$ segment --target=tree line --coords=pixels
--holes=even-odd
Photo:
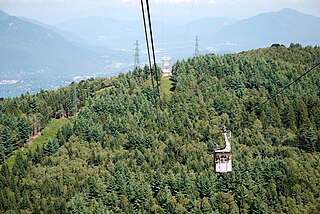
[[[112,79],[91,79],[90,80],[77,83],[73,83],[68,87],[59,89],[55,91],[48,91],[42,90],[35,95],[25,94],[18,97],[0,100],[0,165],[6,159],[11,156],[12,153],[26,144],[30,137],[35,136],[45,127],[52,118],[57,118],[73,116],[79,108],[82,108],[88,98],[93,96],[95,92],[112,84]]]
[[[55,139],[50,140],[44,147],[39,147],[25,157],[18,155],[12,170],[4,162],[0,172],[0,208],[1,212],[42,213],[317,213],[320,208],[320,190],[319,186],[320,162],[320,80],[319,69],[309,74],[280,95],[275,96],[277,92],[316,63],[320,55],[320,47],[303,47],[297,43],[287,48],[282,46],[224,55],[207,55],[179,61],[173,66],[172,87],[170,96],[161,95],[159,105],[155,106],[151,82],[147,67],[135,69],[127,74],[122,74],[112,80],[112,87],[105,87],[109,84],[100,85],[102,80],[89,81],[93,88],[106,88],[85,98],[81,109],[72,120],[59,131]],[[223,146],[223,137],[219,127],[225,124],[232,133],[233,172],[229,174],[216,174],[213,169],[213,149]]]

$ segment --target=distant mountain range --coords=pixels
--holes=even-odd
[[[246,19],[225,27],[217,33],[205,38],[209,42],[234,44],[233,51],[237,51],[257,48],[269,46],[274,43],[280,43],[288,46],[291,43],[299,43],[303,45],[320,45],[320,17],[304,14],[291,9],[283,9],[282,11],[276,12],[265,13]]]
[[[50,25],[44,24],[36,20],[25,17],[17,17],[23,20],[34,24],[39,25],[44,28],[46,28],[54,31],[64,38],[64,39],[68,40],[72,42],[75,42],[79,44],[84,44],[88,43],[77,36],[77,35],[71,32],[61,30],[55,27]]]
[[[120,60],[123,56],[121,51],[117,51],[104,47],[102,48],[79,43],[81,40],[71,33],[65,32],[29,19],[12,16],[0,11],[0,97],[4,97],[10,94],[15,95],[19,95],[28,91],[32,93],[39,91],[41,89],[53,89],[67,84],[73,81],[85,78],[89,76],[107,76],[116,75],[111,71],[119,72],[117,68],[111,66],[114,60]]]
[[[172,23],[165,23],[155,20],[153,23],[156,47],[163,49],[171,49],[170,53],[181,51],[171,47],[184,46],[187,44],[180,44],[184,41],[190,41],[187,46],[183,51],[191,50],[184,57],[192,54],[195,36],[199,36],[202,53],[209,53],[213,51],[218,53],[243,51],[244,50],[269,46],[274,43],[281,43],[285,45],[292,43],[300,43],[303,45],[320,45],[320,18],[315,16],[304,14],[291,9],[284,9],[277,12],[264,13],[241,21],[227,18],[206,18],[194,21],[186,25]],[[92,44],[102,46],[117,48],[132,49],[132,45],[135,40],[144,41],[142,20],[136,21],[121,21],[108,18],[98,17],[88,17],[86,18],[73,20],[56,25],[55,27],[61,30],[71,32]],[[163,44],[163,42],[170,43],[169,45]]]
[[[68,41],[53,30],[21,19],[14,16],[10,16],[2,12],[1,14],[0,29],[0,73],[10,74],[23,72],[44,71],[53,74],[66,75],[72,73],[88,73],[103,72],[105,65],[104,60],[101,59],[101,54],[85,48],[78,44]]]
[[[143,24],[138,21],[125,21],[102,17],[88,17],[84,18],[65,22],[55,26],[57,28],[63,31],[69,32],[73,33],[90,44],[116,48],[121,48],[130,46],[131,49],[133,43],[136,39],[141,40],[143,39]]]
[[[87,18],[78,19],[62,23],[55,26],[57,28],[66,32],[71,32],[91,44],[115,48],[132,48],[132,45],[135,40],[143,41],[145,40],[142,20],[136,21],[130,21],[118,20],[102,17],[85,17]],[[217,32],[224,27],[236,22],[236,20],[227,18],[205,18],[191,22],[187,25],[181,25],[173,23],[165,23],[157,20],[153,21],[153,28],[156,44],[165,42],[168,43],[178,43],[185,40],[191,40],[195,39],[195,35],[209,35]],[[163,48],[162,44],[155,46]]]
[[[133,44],[136,40],[140,40],[140,53],[142,65],[146,61],[145,42],[142,20],[134,21],[125,21],[101,17],[88,17],[62,23],[55,26],[50,26],[28,18],[11,16],[0,10],[0,97],[12,92],[12,88],[17,87],[19,83],[24,83],[23,87],[19,84],[20,89],[19,94],[28,91],[35,92],[41,88],[48,89],[64,85],[82,76],[107,76],[114,75],[121,71],[126,71],[133,66]],[[303,45],[320,45],[320,17],[304,14],[291,9],[284,9],[277,12],[264,13],[251,18],[238,21],[233,19],[225,18],[207,18],[194,21],[186,25],[171,23],[165,23],[155,20],[153,26],[156,50],[159,57],[165,55],[172,57],[173,62],[177,59],[191,57],[194,53],[195,36],[199,36],[200,54],[213,53],[229,53],[269,46],[274,43],[280,43],[286,45],[293,43],[299,43]],[[59,79],[55,83],[54,78]]]

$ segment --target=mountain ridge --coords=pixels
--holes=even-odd
[[[65,77],[76,76],[113,75],[131,68],[133,64],[133,44],[135,40],[140,40],[140,49],[143,50],[145,41],[142,22],[119,20],[102,17],[88,17],[82,20],[87,20],[86,26],[81,22],[76,21],[77,25],[71,22],[63,29],[42,24],[34,20],[12,16],[0,10],[0,71],[3,78],[11,80],[23,80],[27,78],[39,78],[46,81],[54,76]],[[226,18],[205,18],[201,20],[191,22],[188,26],[171,23],[167,24],[157,20],[153,21],[156,51],[158,55],[172,56],[172,61],[192,56],[194,51],[195,36],[199,36],[200,54],[208,54],[212,53],[223,54],[269,46],[275,43],[283,44],[287,46],[291,43],[300,43],[304,45],[319,45],[320,29],[314,26],[320,26],[320,18],[315,16],[301,13],[291,9],[286,8],[280,11],[265,13],[246,19],[238,21]],[[86,37],[82,39],[62,35],[61,30],[67,30],[72,27],[77,33],[76,37]],[[147,61],[146,53],[141,51],[140,56],[141,66]],[[113,70],[112,74],[107,73],[106,69]],[[38,85],[33,82],[27,85]],[[66,83],[59,83],[60,87]],[[47,89],[47,85],[40,87]],[[6,94],[3,90],[0,94]],[[101,21],[96,22],[97,18]]]
[[[280,11],[259,14],[250,18],[242,20],[234,24],[224,27],[221,31],[209,37],[216,42],[231,42],[239,44],[240,46],[238,50],[244,50],[268,46],[274,43],[281,43],[288,45],[291,43],[300,43],[304,45],[316,45],[320,44],[320,29],[315,28],[315,26],[320,26],[320,17],[302,13],[292,9],[286,8]]]
[[[85,51],[75,46],[51,29],[47,29],[33,23],[24,21],[14,16],[8,16],[0,22],[0,35],[1,43],[0,45],[3,51],[18,50],[20,49],[27,52],[33,59],[29,57],[30,63],[26,64],[16,64],[21,61],[14,58],[15,62],[11,65],[15,65],[14,69],[38,69],[40,65],[46,67],[48,66],[53,68],[51,69],[64,68],[63,73],[67,71],[70,72],[78,66],[73,67],[72,60],[76,60],[78,62],[85,61],[95,68],[98,63],[93,61],[90,63],[89,56],[82,57]],[[68,68],[67,63],[61,66],[57,66],[58,62],[69,61],[72,66]],[[78,68],[82,71],[90,68],[84,64]],[[10,70],[10,66],[5,67],[2,62],[1,70]],[[66,54],[65,56],[61,56],[62,53]],[[66,59],[70,56],[71,60]],[[4,60],[4,56],[0,59]],[[35,66],[31,66],[33,62]],[[52,58],[54,61],[50,61]]]
[[[293,46],[287,47],[272,47],[225,55],[207,55],[177,62],[173,70],[173,76],[160,78],[161,84],[169,91],[160,90],[159,107],[154,99],[150,73],[138,67],[131,72],[112,78],[98,78],[71,84],[67,87],[52,91],[42,91],[35,95],[26,95],[13,99],[1,99],[0,129],[1,133],[0,150],[0,197],[0,213],[19,211],[26,213],[152,213],[296,213],[315,213],[319,210],[320,138],[320,76],[316,70],[301,78],[297,84],[287,88],[285,92],[273,99],[275,93],[311,67],[320,55],[320,47]],[[222,174],[217,171],[217,164],[225,164],[226,160],[215,155],[215,149],[223,144],[223,133],[220,126],[227,127],[232,146],[232,154],[227,161],[232,163],[232,172]],[[30,138],[41,131],[41,135],[33,145],[26,146]]]
[[[144,41],[143,25],[141,20],[126,21],[107,17],[95,16],[90,16],[84,18],[72,20],[55,25],[58,29],[71,32],[85,40],[93,43],[94,44],[108,47],[109,46],[115,48],[115,45],[121,45],[127,48],[132,46],[132,44],[135,40]],[[216,32],[226,25],[236,22],[234,19],[226,18],[205,18],[203,19],[193,21],[188,24],[181,24],[173,22],[164,22],[161,20],[153,19],[153,27],[156,43],[162,43],[162,40],[174,42],[179,42],[182,40],[190,40],[195,38],[194,32],[199,32],[200,35],[204,35]],[[208,27],[209,23],[212,27]]]
[[[8,16],[10,15],[4,12],[5,11],[0,10],[0,21],[1,21]]]
[[[41,89],[55,89],[75,80],[75,78],[80,79],[90,76],[112,76],[108,73],[111,69],[106,67],[111,59],[119,59],[122,53],[106,48],[94,47],[68,40],[52,29],[49,29],[42,26],[19,18],[15,16],[1,14],[2,19],[0,22],[0,67],[1,80],[5,83],[0,85],[0,96],[17,96],[28,91],[33,94]],[[8,80],[13,80],[14,84],[7,84]]]

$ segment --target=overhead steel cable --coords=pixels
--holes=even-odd
[[[290,86],[298,81],[312,71],[317,67],[320,65],[320,63],[317,64],[307,71],[301,75],[296,79],[292,82],[287,85],[277,93],[276,92],[276,96],[280,94],[285,90],[290,87]]]
[[[193,13],[195,4],[195,0],[193,0],[192,5],[191,12],[190,13],[188,22],[186,31],[184,36],[184,40],[186,40],[186,36],[187,37],[190,25]]]
[[[162,0],[162,22],[161,20],[162,24],[162,43],[164,43],[164,36],[165,38],[164,29],[164,0]],[[164,54],[163,52],[163,56],[164,58]]]
[[[154,75],[151,76],[153,82],[153,76],[155,76],[157,87],[156,86],[157,91],[155,91],[155,86],[153,89],[155,102],[156,112],[157,117],[156,118],[157,123],[161,129],[160,117],[159,113],[160,103],[160,92],[159,75],[157,69],[155,52],[153,34],[152,29],[151,16],[149,2],[150,1],[146,0],[147,11],[148,17],[149,31],[150,35],[151,45],[153,57],[154,69],[152,69],[150,53],[149,39],[147,39],[147,31],[144,6],[143,1],[144,0],[141,0],[142,9],[144,20],[144,24],[146,39],[148,47],[150,70],[150,71],[152,75],[152,70],[154,70]],[[156,95],[154,94],[157,93]]]
[[[148,17],[149,27],[150,36],[151,40],[151,44],[153,56],[154,66],[155,75],[157,86],[158,100],[160,96],[160,91],[159,86],[160,88],[159,82],[159,78],[157,70],[156,59],[155,55],[154,42],[153,36],[152,25],[150,9],[149,4],[149,0],[146,0],[147,8]]]
[[[311,68],[297,78],[295,80],[288,84],[280,90],[279,91],[274,94],[276,95],[268,96],[269,99],[268,99],[261,104],[260,106],[264,105],[265,104],[271,100],[272,100],[276,97],[281,94],[288,88],[292,85],[297,82],[302,78],[312,71],[319,66],[320,66],[320,63],[315,64],[312,68]],[[254,107],[253,111],[255,109]]]
[[[158,43],[158,45],[163,45],[172,44],[187,43],[192,43],[190,42],[194,43],[194,40],[186,40],[182,41],[183,40],[179,41],[174,41],[170,42]]]
[[[156,104],[156,97],[154,84],[154,80],[152,70],[152,66],[150,52],[149,41],[148,37],[146,21],[145,14],[144,4],[143,0],[141,0],[141,6],[143,18],[144,26],[144,30],[146,41],[147,50],[149,62],[149,69],[151,77],[153,92],[155,102]]]

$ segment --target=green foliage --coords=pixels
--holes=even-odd
[[[71,214],[81,214],[86,212],[86,200],[84,196],[80,194],[77,194],[67,203],[66,208],[66,213]]]
[[[169,80],[162,80],[160,106],[154,106],[152,86],[147,68],[139,68],[110,80],[88,80],[77,85],[79,111],[72,118],[47,121],[52,116],[61,117],[74,115],[72,104],[68,101],[72,93],[71,87],[55,92],[40,92],[47,100],[46,93],[58,93],[67,102],[61,102],[62,106],[51,101],[46,105],[36,96],[26,96],[15,101],[7,100],[1,101],[0,128],[1,138],[11,144],[0,143],[3,160],[25,139],[25,130],[37,131],[41,126],[43,136],[23,155],[13,155],[16,159],[11,168],[7,159],[0,172],[0,212],[45,213],[315,213],[319,210],[320,138],[320,98],[318,70],[307,75],[280,95],[262,105],[270,97],[313,65],[320,55],[319,47],[304,47],[292,45],[288,48],[283,47],[262,49],[221,56],[210,55],[179,61],[174,65],[170,91],[168,96]],[[233,172],[228,174],[216,174],[213,170],[213,150],[224,145],[220,127],[225,124],[232,133]],[[20,106],[11,111],[23,112],[18,119],[8,108],[12,106]],[[51,112],[49,118],[40,112]],[[42,129],[45,124],[49,122],[48,128]]]
[[[104,193],[106,188],[99,176],[94,175],[96,176],[91,176],[88,183],[88,198],[90,199],[94,199],[92,198],[98,199],[104,196]]]
[[[49,156],[50,155],[54,154],[58,149],[59,147],[58,143],[54,140],[52,140],[50,139],[46,145],[45,144],[43,151],[44,149],[44,154]]]
[[[46,91],[42,90],[36,95],[25,94],[18,98],[6,99],[0,100],[0,107],[1,111],[0,116],[0,164],[4,163],[4,160],[10,157],[13,152],[26,145],[30,138],[36,136],[43,131],[44,127],[48,125],[52,119],[67,118],[76,114],[77,112],[73,109],[78,109],[83,107],[88,98],[92,97],[96,92],[111,85],[112,80],[104,79],[91,79],[78,83],[74,83],[68,87],[59,89],[55,91]],[[65,127],[66,129],[63,134],[70,136],[71,131],[70,127]],[[63,144],[64,140],[60,138],[59,146]],[[76,94],[76,103],[74,98]]]
[[[39,163],[43,160],[44,156],[44,151],[45,144],[46,146],[50,140],[51,142],[53,138],[55,142],[57,133],[59,130],[64,129],[64,125],[67,124],[68,120],[63,118],[59,118],[61,119],[52,119],[48,124],[46,128],[44,128],[40,136],[34,139],[30,140],[26,150],[22,151],[17,151],[4,162],[8,164],[8,165],[11,170],[15,162],[16,158],[20,153],[24,156],[28,156],[32,161],[34,163]],[[59,148],[55,146],[57,150]]]

